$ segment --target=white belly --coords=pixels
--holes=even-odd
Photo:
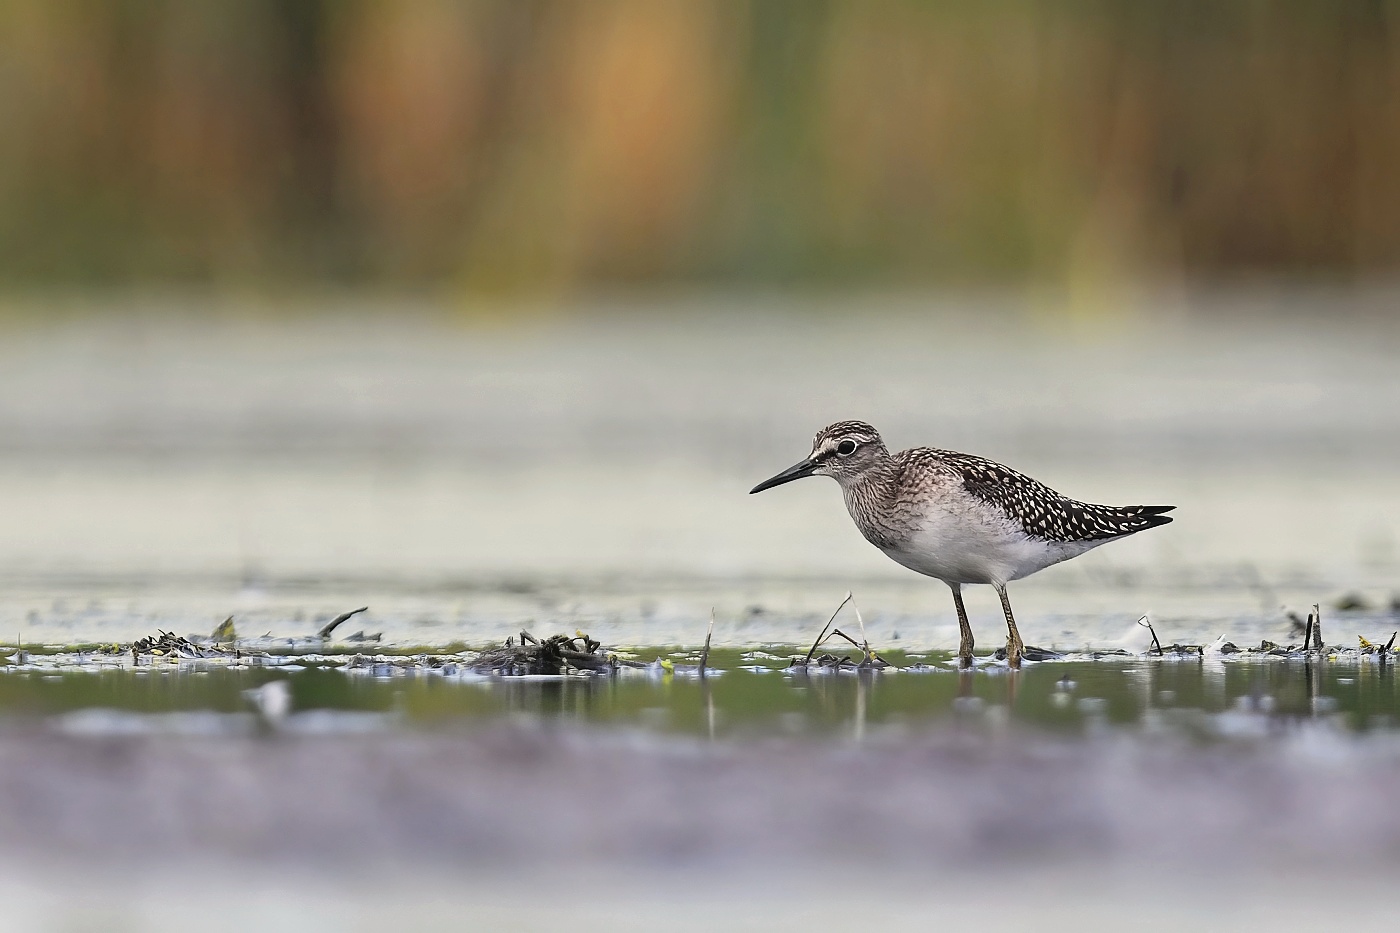
[[[925,518],[916,532],[897,544],[880,548],[892,559],[915,571],[950,583],[1002,585],[1084,552],[1102,542],[1055,543],[1029,537],[1009,522],[974,513],[935,512]]]

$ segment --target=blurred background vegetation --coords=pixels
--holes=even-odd
[[[914,2],[910,0],[635,0],[422,0],[408,4],[371,0],[5,0],[0,5],[0,284],[10,288],[178,283],[212,287],[297,287],[327,283],[498,294],[655,284],[915,286],[1121,278],[1174,281],[1282,274],[1347,282],[1393,276],[1400,262],[1400,3],[1376,0],[1248,2]]]

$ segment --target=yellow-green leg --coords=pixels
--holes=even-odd
[[[960,633],[960,644],[958,653],[959,667],[963,669],[970,669],[973,664],[974,639],[961,594],[961,588],[959,584],[949,584],[952,591],[959,623]]]
[[[997,585],[997,589],[1002,605],[1008,628],[1008,637],[1006,651],[1008,665],[1013,668],[1020,668],[1024,649],[1024,645],[1018,631],[1007,593],[1004,585]]]

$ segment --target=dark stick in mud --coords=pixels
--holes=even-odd
[[[715,614],[713,606],[702,653],[700,657],[698,669],[698,676],[702,678],[706,676],[707,667],[715,619]]]
[[[1305,652],[1310,651],[1315,619],[1314,615],[1311,611],[1308,615],[1304,631],[1303,642],[1303,648]]]
[[[804,663],[810,663],[814,654],[817,649],[826,639],[835,619],[845,605],[852,600],[853,595],[849,590],[845,597],[833,613],[807,654]]]
[[[888,663],[869,647],[868,640],[858,641],[850,635],[838,628],[833,628],[820,642],[825,643],[835,636],[845,640],[854,647],[861,651],[863,655],[862,668],[887,667]]]
[[[336,627],[357,614],[366,611],[370,607],[366,606],[347,612],[343,613],[337,616],[319,630],[317,634],[318,638],[329,638]]]
[[[1152,644],[1152,648],[1158,656],[1163,656],[1164,653],[1154,629],[1147,615],[1139,619],[1138,625],[1147,627],[1151,636]]]
[[[845,640],[857,649],[864,650],[862,644],[839,628],[834,628],[823,641],[824,643],[834,637],[839,637]]]

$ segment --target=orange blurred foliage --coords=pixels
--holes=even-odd
[[[1066,281],[1078,276],[1393,275],[1400,256],[1400,3],[1315,4],[921,3],[908,0],[797,2],[482,0],[190,3],[150,0],[11,0],[0,8],[0,275],[13,283],[345,281],[522,291],[641,282],[793,281],[922,284],[968,281]]]

